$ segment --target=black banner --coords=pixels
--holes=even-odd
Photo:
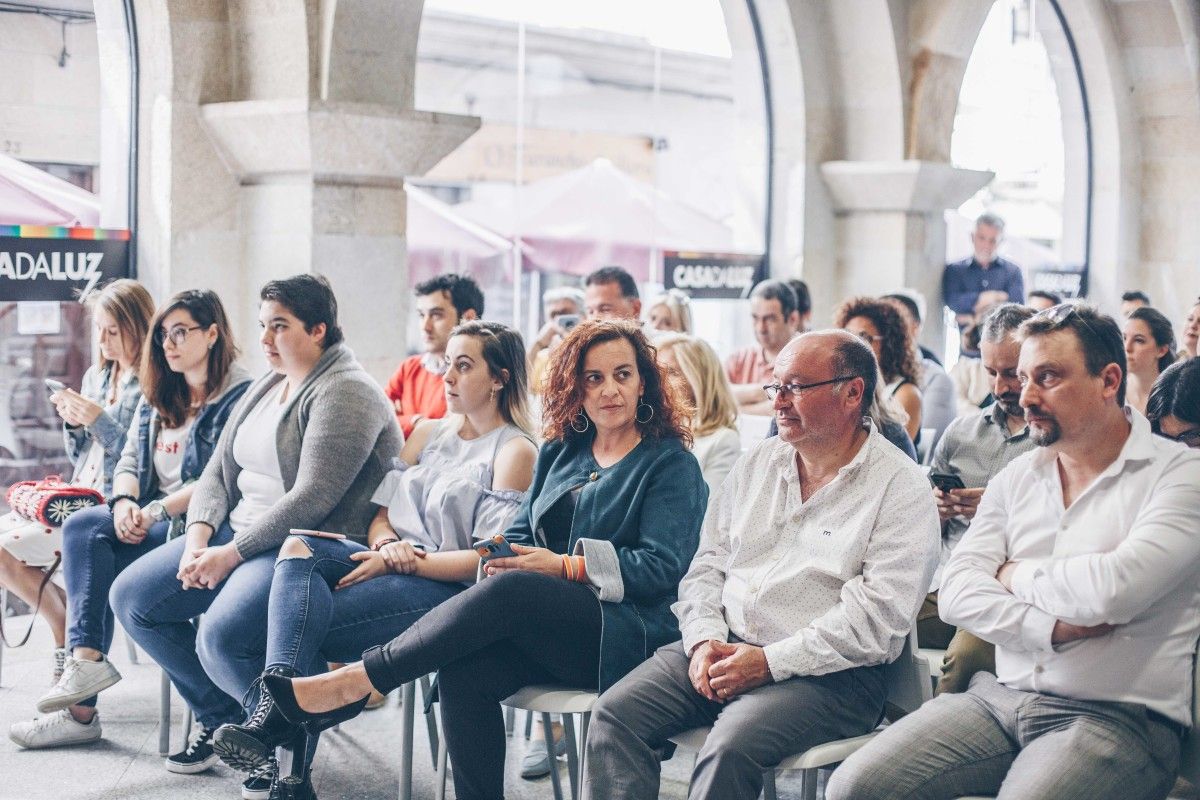
[[[0,301],[50,301],[71,302],[97,286],[118,278],[129,277],[129,249],[131,242],[126,238],[39,238],[0,236]]]
[[[1078,266],[1066,266],[1054,268],[1036,268],[1031,271],[1031,283],[1030,290],[1038,290],[1053,293],[1065,299],[1081,299],[1087,297],[1088,285],[1088,270],[1085,264]]]
[[[669,289],[675,288],[685,292],[693,298],[708,299],[735,299],[748,297],[754,285],[766,278],[766,265],[763,255],[695,253],[666,251],[664,255],[663,264],[664,286]]]

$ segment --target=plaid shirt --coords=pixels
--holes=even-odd
[[[932,472],[958,475],[967,488],[985,487],[996,474],[1015,458],[1037,447],[1030,438],[1027,424],[1019,433],[1010,434],[1007,424],[1007,416],[996,402],[983,409],[955,419],[947,428],[937,445],[932,460]],[[967,530],[970,521],[960,516],[943,523],[941,553],[930,591],[936,591],[940,587],[942,571],[952,551]]]

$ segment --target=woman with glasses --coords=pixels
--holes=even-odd
[[[505,534],[516,555],[487,561],[482,580],[431,610],[390,643],[364,652],[364,661],[311,679],[264,675],[263,686],[287,720],[314,733],[359,714],[372,687],[384,693],[436,669],[457,799],[488,800],[504,796],[505,726],[499,702],[529,684],[551,683],[602,692],[664,644],[679,638],[678,623],[670,609],[698,543],[708,492],[690,445],[685,407],[654,361],[654,352],[640,328],[628,322],[590,321],[581,324],[556,348],[545,396],[544,437],[529,494]]]
[[[859,297],[844,302],[835,313],[835,325],[861,337],[873,349],[885,382],[885,392],[909,416],[904,428],[914,443],[918,443],[922,420],[922,399],[920,389],[920,368],[909,330],[895,308],[888,302],[871,298]]]
[[[154,302],[145,288],[134,280],[119,279],[90,294],[86,301],[91,313],[97,349],[97,362],[84,373],[79,391],[64,387],[52,393],[49,399],[62,419],[66,452],[74,468],[70,483],[110,493],[114,468],[122,452],[133,413],[140,398],[139,359],[154,310]],[[46,527],[12,512],[0,518],[0,587],[10,590],[46,619],[55,642],[53,683],[62,676],[66,659],[67,596],[61,585],[62,571],[55,568],[64,545],[61,527]],[[86,725],[88,711],[79,712],[82,721],[69,715],[15,725],[10,734],[23,747],[45,747],[97,738],[100,726]],[[49,569],[53,580],[42,587]]]
[[[1154,433],[1182,443],[1192,448],[1200,448],[1200,360],[1194,358],[1171,366],[1161,374],[1151,390],[1147,404],[1146,415],[1150,422]]]
[[[656,340],[658,364],[663,367],[668,377],[675,379],[694,410],[691,428],[694,441],[692,451],[699,463],[711,496],[716,492],[741,453],[741,443],[737,425],[738,412],[731,388],[719,358],[711,346],[701,339],[681,334],[669,333]]]
[[[64,672],[56,684],[37,701],[38,711],[52,715],[30,725],[15,737],[28,746],[45,746],[53,729],[74,730],[67,716],[80,726],[71,742],[95,740],[101,733],[94,695],[122,678],[106,656],[114,634],[113,613],[108,603],[108,592],[118,573],[166,540],[171,518],[182,516],[230,412],[249,384],[249,373],[235,362],[237,353],[224,309],[214,292],[194,289],[176,295],[151,320],[152,344],[144,349],[141,367],[143,397],[136,408],[115,473],[109,503],[73,514],[64,525],[63,562],[69,609],[68,649]]]
[[[1127,366],[1127,382],[1126,403],[1142,413],[1146,412],[1148,395],[1155,381],[1163,371],[1175,361],[1175,337],[1171,323],[1161,312],[1149,307],[1140,307],[1133,310],[1123,322],[1123,337]]]

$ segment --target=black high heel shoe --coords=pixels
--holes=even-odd
[[[263,688],[271,697],[278,711],[292,724],[302,726],[309,734],[314,735],[357,716],[363,711],[370,697],[369,693],[359,700],[327,712],[310,713],[302,709],[296,700],[291,678],[268,674],[262,676]]]

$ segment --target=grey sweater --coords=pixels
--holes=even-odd
[[[264,515],[235,536],[234,543],[243,559],[280,546],[292,528],[309,528],[341,533],[362,542],[375,509],[370,500],[404,442],[391,405],[376,382],[362,369],[347,346],[340,344],[328,348],[300,386],[293,390],[276,433],[276,446],[285,496]],[[245,393],[222,432],[215,451],[198,482],[187,512],[189,524],[202,521],[217,529],[241,499],[237,483],[240,468],[233,458],[233,442],[246,415],[284,377],[272,371],[255,382]]]

